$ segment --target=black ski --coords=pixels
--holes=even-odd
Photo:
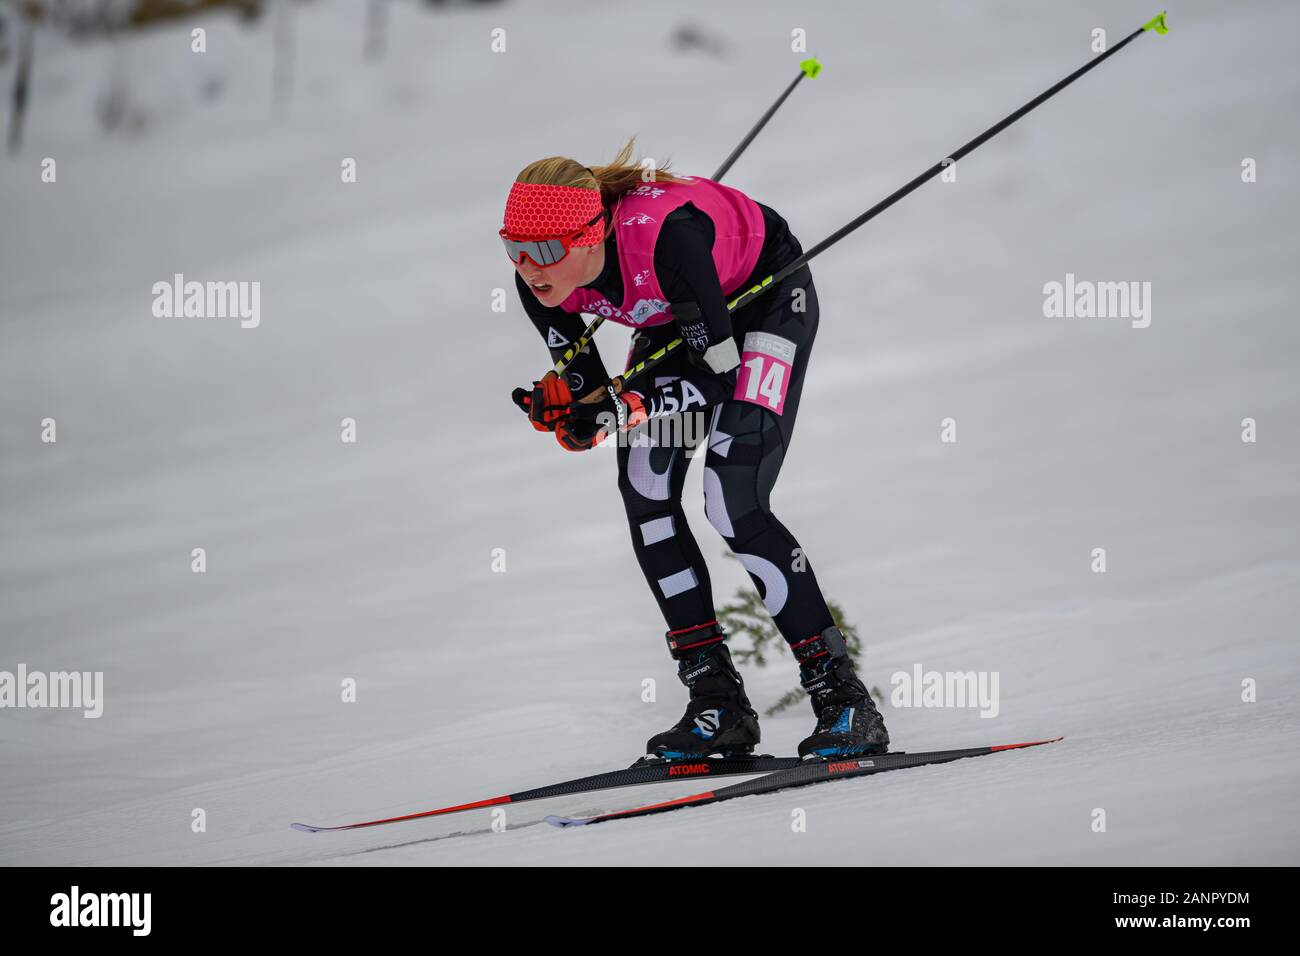
[[[987,747],[916,753],[887,754],[878,756],[805,761],[793,768],[769,773],[756,779],[664,802],[583,818],[548,816],[547,822],[559,827],[579,826],[664,812],[688,806],[700,806],[749,795],[761,794],[833,780],[987,755],[1001,751],[1026,748],[1059,741],[1062,737],[1052,739]]]
[[[696,759],[638,763],[629,768],[597,774],[519,792],[466,803],[393,817],[333,826],[318,826],[296,822],[291,824],[292,829],[311,833],[344,831],[455,813],[476,809],[606,789],[665,782],[694,777],[712,777],[773,772],[799,766],[799,757],[779,757],[767,755],[745,757]]]

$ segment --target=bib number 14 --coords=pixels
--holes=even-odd
[[[745,338],[734,398],[768,408],[778,414],[782,414],[790,380],[795,347],[789,340],[768,333],[750,332]]]

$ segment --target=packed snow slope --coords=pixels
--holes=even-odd
[[[68,44],[42,34],[25,144],[0,164],[0,670],[103,671],[104,716],[63,709],[0,710],[0,862],[34,864],[1293,864],[1300,863],[1297,608],[1300,473],[1296,298],[1300,6],[1282,3],[1174,3],[1168,36],[1146,35],[959,164],[956,182],[932,182],[813,263],[823,314],[794,442],[772,502],[867,643],[863,676],[889,696],[897,671],[997,672],[999,709],[882,707],[897,748],[915,751],[1065,736],[1062,744],[574,831],[536,825],[546,814],[611,809],[696,791],[699,781],[518,805],[497,833],[488,812],[334,836],[292,832],[289,822],[336,823],[455,803],[626,765],[683,707],[657,611],[632,556],[609,451],[570,455],[524,423],[508,392],[545,371],[548,354],[519,306],[496,233],[510,181],[528,161],[557,153],[602,163],[634,132],[644,155],[708,176],[799,69],[791,31],[802,29],[825,71],[795,93],[726,179],[784,214],[806,248],[1091,57],[1095,27],[1115,42],[1158,11],[1148,4],[921,3],[512,3],[438,11],[392,3],[388,56],[362,62],[363,5],[338,0],[294,8],[291,80],[273,100],[273,18],[249,28],[217,15],[206,22],[209,54],[189,53],[191,22],[107,43]],[[152,286],[179,273],[192,280],[260,282],[261,322],[154,317]],[[1150,320],[1044,317],[1043,285],[1078,280],[1151,282]],[[721,602],[747,581],[703,516],[697,464],[687,499]],[[788,754],[813,725],[806,704],[763,722],[765,750]],[[746,675],[762,708],[797,682],[788,656]],[[111,81],[125,121],[110,135],[95,120]],[[607,326],[597,338],[613,372],[628,334]],[[342,419],[356,419],[357,442],[339,441]],[[206,548],[207,573],[191,572],[192,549]],[[57,443],[40,441],[44,418],[57,421]]]

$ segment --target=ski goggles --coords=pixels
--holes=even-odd
[[[606,212],[603,208],[597,215],[570,234],[554,238],[533,240],[515,239],[510,237],[506,228],[502,228],[499,233],[511,262],[517,264],[526,256],[538,267],[552,266],[563,260],[570,250],[591,228],[605,218]]]

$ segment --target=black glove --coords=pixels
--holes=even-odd
[[[644,403],[640,394],[634,391],[620,392],[621,381],[615,380],[607,383],[586,400],[570,404],[566,415],[556,427],[556,439],[566,450],[577,451],[587,450],[601,443],[609,432],[615,430],[626,431],[646,420]]]
[[[555,430],[557,442],[568,451],[585,451],[601,443],[608,433],[602,423],[594,419],[577,419],[566,417],[557,422]]]
[[[566,379],[557,375],[551,370],[542,380],[535,382],[532,389],[517,388],[512,391],[512,399],[516,405],[528,415],[535,429],[542,431],[554,431],[557,422],[567,411],[568,406],[572,401],[572,395]]]

